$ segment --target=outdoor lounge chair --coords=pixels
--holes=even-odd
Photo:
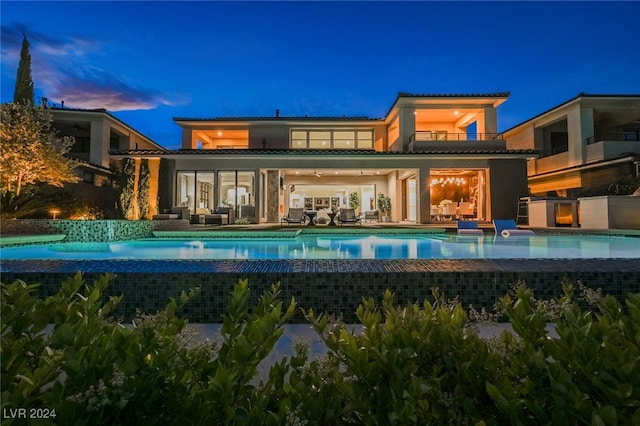
[[[372,211],[366,211],[364,214],[364,218],[365,222],[378,221],[379,219],[379,212],[378,210],[374,210]]]
[[[478,228],[478,224],[477,221],[467,221],[457,220],[457,231],[459,236],[483,236],[484,232]]]
[[[344,208],[340,210],[339,219],[339,221],[340,225],[352,223],[350,224],[361,224],[360,218],[355,214],[355,209],[351,208]]]
[[[300,208],[289,208],[288,215],[281,218],[281,228],[284,222],[288,225],[293,224],[297,224],[303,226],[305,222],[306,217],[304,213],[304,209]]]
[[[496,236],[500,235],[506,238],[510,236],[529,236],[536,234],[530,230],[518,229],[515,220],[510,219],[504,220],[494,219],[493,222],[494,227]]]

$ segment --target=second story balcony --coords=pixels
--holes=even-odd
[[[625,154],[640,154],[640,131],[633,131],[631,132],[609,133],[599,135],[596,137],[587,138],[587,142],[585,163],[588,163],[616,158]]]
[[[452,151],[469,149],[492,150],[503,150],[507,148],[502,134],[496,133],[455,133],[440,131],[418,131],[409,138],[408,149],[410,151],[452,150]]]

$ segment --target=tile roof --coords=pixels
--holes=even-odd
[[[472,154],[479,155],[494,154],[498,155],[505,154],[513,154],[536,155],[540,151],[528,149],[505,150],[495,149],[470,149],[448,150],[426,150],[409,152],[395,151],[390,151],[382,152],[371,150],[317,150],[307,149],[303,150],[287,149],[218,149],[214,150],[198,149],[181,149],[177,150],[132,150],[110,151],[110,155],[183,155],[187,156],[198,155],[219,155],[223,156],[238,155],[298,155],[302,156],[313,155],[334,155],[338,156],[345,155],[379,156],[420,155],[440,155],[463,154]]]
[[[510,92],[501,92],[482,94],[415,94],[404,92],[398,92],[397,98],[404,97],[423,97],[446,98],[489,98],[496,97],[501,98],[510,96]]]
[[[363,116],[303,116],[272,116],[250,117],[249,116],[241,117],[232,116],[230,117],[190,118],[186,117],[173,117],[174,122],[187,121],[230,121],[234,122],[251,121],[375,121],[383,119]]]
[[[255,121],[346,121],[384,121],[384,118],[375,118],[364,116],[308,116],[258,116],[254,117],[250,116],[239,117],[235,116],[223,117],[199,117],[173,117],[174,122],[190,121],[201,122],[232,122]],[[470,94],[415,94],[404,92],[399,92],[391,107],[389,112],[400,98],[504,98],[510,96],[510,92],[501,92],[481,94],[476,93]]]

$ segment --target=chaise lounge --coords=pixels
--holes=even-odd
[[[483,236],[484,232],[478,228],[478,224],[477,221],[469,221],[457,220],[457,231],[459,236]]]
[[[512,236],[530,236],[535,235],[534,231],[522,229],[518,229],[516,222],[512,219],[502,220],[498,219],[494,219],[493,222],[494,227],[496,236],[500,235],[505,238]]]

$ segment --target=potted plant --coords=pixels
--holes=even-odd
[[[390,222],[391,220],[390,216],[391,212],[391,199],[387,196],[382,193],[379,193],[377,200],[378,209],[380,212],[383,222]]]
[[[360,205],[360,198],[358,193],[357,192],[353,192],[349,194],[349,207],[354,209],[357,216],[359,213],[357,209],[358,209]]]

